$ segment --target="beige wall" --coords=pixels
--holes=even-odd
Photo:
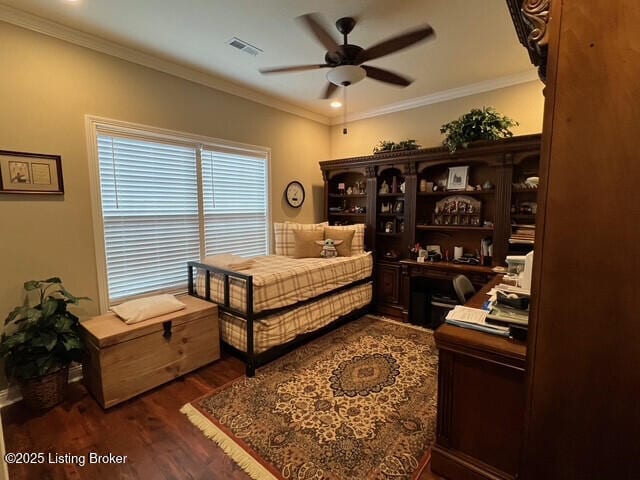
[[[329,127],[225,93],[42,35],[0,22],[0,56],[3,66],[0,81],[0,149],[57,154],[62,156],[65,190],[65,197],[0,195],[0,315],[2,319],[22,298],[21,285],[26,280],[56,275],[62,277],[70,292],[98,299],[84,120],[85,113],[264,146],[271,147],[272,213],[274,220],[299,220],[305,222],[319,220],[322,214],[321,201],[314,202],[312,192],[323,188],[318,162],[329,157]],[[283,201],[282,193],[287,182],[299,178],[307,188],[309,199],[300,210],[290,208]],[[97,301],[87,305],[87,313],[95,312]]]
[[[514,86],[404,111],[349,123],[347,136],[342,134],[342,125],[331,127],[331,158],[341,158],[371,154],[373,149],[380,140],[398,141],[409,138],[414,139],[424,147],[440,146],[443,137],[440,133],[440,126],[460,116],[475,107],[492,106],[501,113],[518,121],[520,125],[512,129],[515,135],[541,132],[544,101],[542,93],[543,83],[535,81]]]

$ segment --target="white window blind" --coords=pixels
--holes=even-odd
[[[268,253],[268,236],[267,161],[265,156],[256,156],[249,153],[238,154],[204,149],[202,153],[202,170],[205,250],[206,256],[224,253],[231,253],[247,256],[264,255]]]
[[[186,285],[186,261],[198,261],[200,254],[200,242],[196,148],[98,134],[98,150],[106,260],[110,303],[144,293],[177,289]]]
[[[269,242],[268,149],[157,129],[150,127],[102,123],[93,127],[97,149],[97,166],[101,204],[96,204],[96,215],[102,214],[104,239],[97,236],[96,245],[100,266],[104,257],[106,274],[100,282],[100,294],[102,309],[128,298],[155,292],[173,292],[187,289],[187,261],[202,260],[204,256],[227,253],[249,256],[267,254]],[[98,189],[98,182],[91,187]]]

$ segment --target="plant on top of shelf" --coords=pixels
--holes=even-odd
[[[407,139],[401,141],[397,143],[392,141],[384,140],[379,141],[378,145],[374,148],[373,153],[380,153],[394,151],[411,150],[415,150],[421,147],[414,139]]]
[[[520,125],[516,121],[499,113],[493,107],[484,107],[480,109],[475,108],[457,119],[445,124],[441,127],[440,132],[446,135],[443,144],[453,153],[458,147],[467,148],[470,143],[477,140],[495,140],[514,136],[509,127]]]

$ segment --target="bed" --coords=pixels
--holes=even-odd
[[[257,367],[278,357],[296,346],[368,311],[372,298],[372,274],[373,262],[371,253],[360,253],[352,256],[331,258],[293,258],[282,255],[271,255],[254,258],[251,267],[239,272],[204,263],[188,262],[189,294],[218,304],[221,339],[224,345],[245,360],[247,376],[253,376]]]

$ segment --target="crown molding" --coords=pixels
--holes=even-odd
[[[247,87],[242,86],[209,73],[127,47],[91,34],[86,33],[0,3],[0,20],[11,24],[137,64],[215,89],[326,125],[338,125],[344,122],[340,116],[328,117]],[[347,121],[355,121],[416,108],[515,85],[538,80],[537,72],[533,70],[501,77],[438,92],[424,96],[402,101],[347,115]]]
[[[539,80],[536,70],[532,69],[524,72],[495,78],[484,81],[433,93],[428,95],[394,103],[368,110],[347,115],[347,122],[360,120],[379,116],[430,105],[507,87]],[[339,117],[333,117],[331,120],[331,125],[342,125],[343,119]]]
[[[82,31],[68,27],[44,18],[4,5],[0,3],[0,20],[5,22],[77,45],[178,77],[286,112],[312,120],[326,125],[330,124],[330,118],[311,111],[237,84],[203,71],[133,49]]]

